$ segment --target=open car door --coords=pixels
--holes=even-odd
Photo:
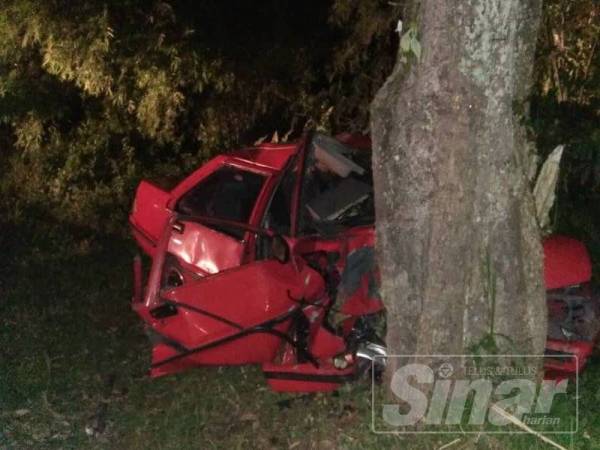
[[[318,302],[325,294],[324,283],[319,274],[305,264],[297,265],[292,261],[281,262],[275,259],[266,259],[219,272],[174,288],[160,290],[153,300],[148,298],[142,303],[134,305],[134,309],[147,322],[153,345],[151,376],[157,376],[177,372],[191,366],[204,365],[224,365],[272,362],[282,343],[290,342],[287,333],[293,320],[302,314],[303,304],[297,300],[301,298]]]
[[[167,207],[167,203],[170,198],[170,194],[149,181],[144,180],[140,184],[137,189],[133,208],[129,219],[135,239],[147,255],[154,256],[157,242],[171,213]]]
[[[177,259],[183,270],[191,271],[202,277],[239,266],[248,258],[248,252],[253,248],[251,233],[245,228],[256,222],[269,191],[268,181],[272,175],[268,170],[259,169],[223,158],[216,158],[174,190],[170,204],[177,217],[171,224],[171,238],[166,251]],[[209,220],[197,221],[195,217],[202,217]]]

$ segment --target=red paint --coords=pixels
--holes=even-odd
[[[311,341],[311,345],[310,349],[312,354],[318,358],[321,357],[327,357],[332,355],[336,355],[343,352],[345,349],[345,345],[344,341],[341,337],[334,334],[322,326],[319,326],[314,334],[313,338]]]
[[[586,248],[581,242],[569,237],[559,235],[555,235],[546,239],[543,244],[544,252],[544,269],[546,289],[554,289],[587,282],[591,279],[591,262]]]
[[[179,257],[183,263],[193,267],[201,274],[214,274],[224,270],[240,266],[243,254],[244,244],[238,240],[234,238],[197,223],[181,221],[185,228],[182,233],[172,233],[168,245],[168,252]]]
[[[551,351],[560,352],[566,356],[553,358],[550,354],[545,360],[544,368],[546,372],[546,378],[560,378],[573,376],[577,373],[581,373],[593,351],[594,346],[594,342],[578,341],[564,341],[548,339],[546,345],[546,349]]]
[[[314,296],[322,295],[323,284],[320,278],[308,267],[301,273],[296,272],[291,264],[282,264],[274,260],[268,260],[248,264],[201,279],[174,289],[163,291],[163,298],[187,304],[223,318],[244,327],[251,327],[283,315],[296,305],[286,294],[287,290],[291,290],[293,295],[302,296],[300,287],[307,276],[312,275],[312,279],[318,286],[311,286]],[[155,329],[162,334],[175,339],[179,336],[185,346],[192,347],[202,344],[208,340],[219,339],[237,331],[235,327],[199,314],[182,309],[179,314],[156,325]],[[256,353],[265,349],[251,349]],[[187,333],[182,329],[188,327]]]
[[[365,314],[372,314],[378,312],[383,308],[383,304],[381,300],[377,298],[373,298],[369,296],[368,278],[363,277],[361,281],[361,285],[357,291],[348,299],[345,302],[341,310],[344,314],[356,317]]]
[[[544,272],[546,289],[558,289],[589,282],[591,278],[591,262],[588,252],[583,243],[572,238],[559,235],[553,235],[543,241],[544,256]],[[573,340],[569,341],[548,339],[546,345],[546,351],[550,356],[557,353],[572,356],[567,358],[553,357],[546,358],[544,366],[546,378],[555,378],[560,379],[573,376],[584,368],[594,348],[594,343],[598,337],[592,341]],[[558,307],[550,302],[549,307],[550,314],[560,312],[553,310]]]
[[[171,213],[167,209],[167,205],[170,195],[153,184],[147,181],[142,181],[138,187],[132,211],[129,220],[135,237],[138,243],[147,254],[154,255],[154,248]]]

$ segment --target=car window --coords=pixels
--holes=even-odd
[[[176,206],[177,211],[186,215],[210,217],[243,223],[248,223],[265,180],[263,175],[243,170],[230,166],[223,166],[203,180],[181,197]],[[244,233],[243,229],[233,229],[209,225],[213,227],[241,239]]]

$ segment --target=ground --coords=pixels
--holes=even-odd
[[[450,449],[472,448],[543,449],[549,447],[534,437],[526,435],[469,437],[465,435],[437,436],[420,439],[377,435],[371,432],[370,385],[365,383],[348,386],[334,394],[304,395],[282,395],[269,391],[257,367],[227,368],[202,368],[178,375],[151,380],[146,375],[149,359],[149,347],[140,323],[129,307],[131,292],[131,257],[136,249],[131,241],[116,238],[90,241],[75,240],[59,232],[44,238],[16,235],[7,228],[0,236],[3,259],[0,266],[0,449],[43,448],[148,448],[165,449],[196,448],[325,449],[394,448],[437,449],[457,439]],[[588,449],[600,447],[600,392],[597,381],[600,376],[600,357],[596,359],[580,380],[580,432],[571,439],[567,436],[553,438],[567,448]]]

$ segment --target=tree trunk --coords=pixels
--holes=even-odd
[[[546,336],[546,310],[542,269],[542,252],[529,178],[532,151],[522,124],[530,85],[536,36],[541,10],[541,0],[480,0],[453,2],[434,0],[423,0],[415,4],[414,20],[423,52],[419,62],[413,54],[399,53],[395,69],[372,103],[373,163],[377,221],[377,247],[382,278],[382,294],[388,310],[387,342],[391,354],[467,354],[487,337],[493,336],[500,352],[542,355]],[[388,374],[395,369],[392,359]]]

